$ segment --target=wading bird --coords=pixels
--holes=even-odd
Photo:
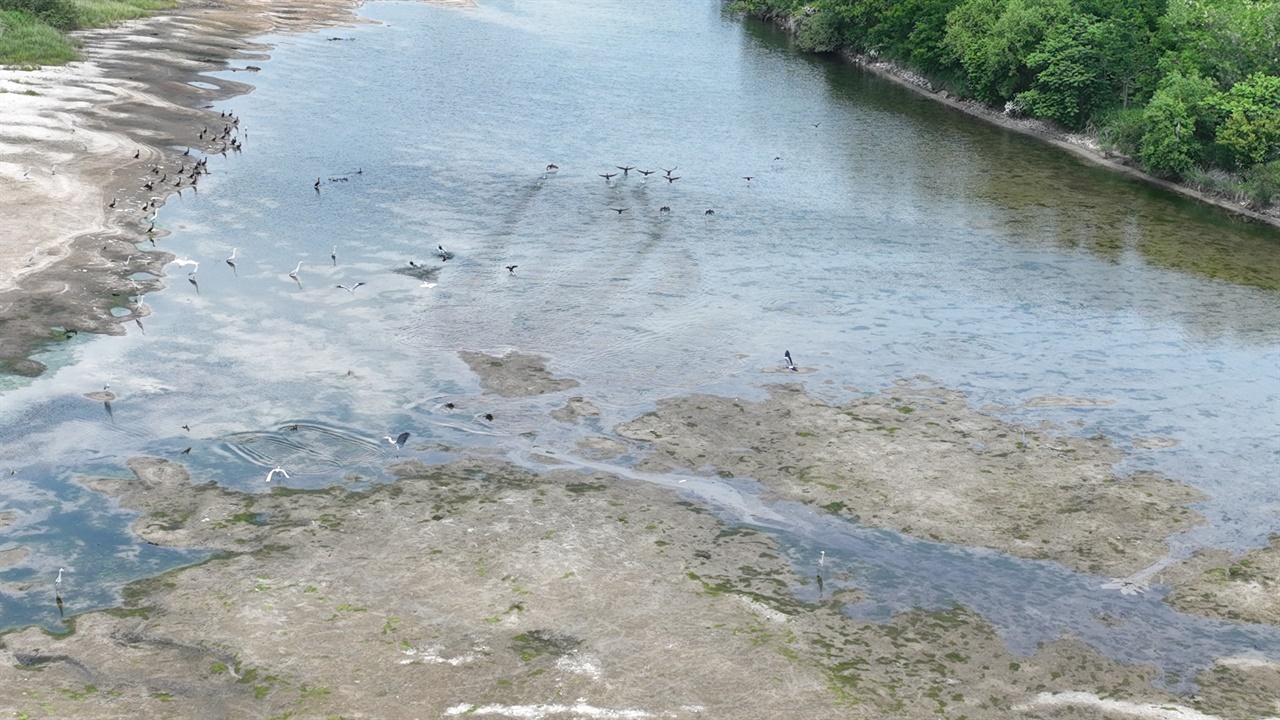
[[[336,245],[332,248],[331,255],[331,259],[333,264],[336,268]]]
[[[798,371],[799,369],[793,362],[790,352],[788,350],[784,352],[784,358],[787,368],[792,371]]]
[[[300,288],[300,281],[298,275],[301,265],[304,261],[299,261],[295,270],[290,272],[288,276],[297,283]]]
[[[396,446],[397,450],[402,449],[406,442],[410,436],[410,433],[406,431],[401,433],[397,437],[385,436],[383,438],[391,444]]]
[[[235,263],[238,248],[233,248],[231,255],[227,258],[225,262],[235,270],[236,266],[236,261]]]

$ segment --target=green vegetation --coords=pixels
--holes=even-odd
[[[64,64],[78,58],[77,43],[64,33],[72,30],[112,26],[126,20],[144,17],[157,10],[174,7],[178,4],[173,0],[0,0],[0,63],[11,65],[51,65]]]
[[[1128,155],[1153,175],[1185,181],[1259,207],[1280,200],[1280,3],[1270,0],[851,0],[738,0],[736,7],[757,17],[793,21],[799,47],[820,53],[845,49],[890,60],[927,76],[935,86],[1003,108],[1006,112],[1048,119],[1069,129],[1095,132],[1109,149]]]

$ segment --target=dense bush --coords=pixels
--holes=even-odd
[[[60,30],[70,30],[78,27],[76,6],[69,0],[0,0],[0,11],[22,11],[30,14],[43,23]]]

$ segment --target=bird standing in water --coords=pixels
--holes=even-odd
[[[793,362],[790,352],[788,350],[784,352],[784,358],[787,368],[792,371],[798,371],[799,369]]]

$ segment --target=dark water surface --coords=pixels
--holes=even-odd
[[[235,111],[247,133],[244,154],[212,158],[198,195],[172,199],[156,223],[172,232],[161,246],[199,262],[198,289],[183,278],[188,269],[171,265],[168,290],[146,298],[153,311],[143,336],[91,338],[40,358],[56,370],[0,394],[0,454],[17,474],[7,475],[5,505],[17,520],[0,535],[0,550],[25,545],[29,558],[0,573],[2,624],[57,623],[50,587],[58,566],[68,568],[76,611],[113,602],[119,583],[200,557],[138,544],[125,529],[132,516],[113,511],[69,480],[79,474],[127,475],[123,461],[141,453],[186,460],[197,478],[260,492],[267,469],[289,468],[290,485],[315,487],[357,476],[378,481],[395,450],[379,438],[412,431],[409,451],[432,462],[447,452],[416,453],[414,445],[501,449],[518,461],[541,449],[569,457],[584,429],[545,420],[565,395],[483,399],[458,350],[517,350],[548,356],[554,375],[579,379],[575,391],[601,406],[597,431],[652,408],[654,401],[688,391],[761,397],[784,348],[810,373],[808,389],[833,402],[919,373],[1009,411],[1008,418],[1105,434],[1131,453],[1121,469],[1151,468],[1204,490],[1207,523],[1173,540],[1178,556],[1200,547],[1261,546],[1277,530],[1280,487],[1280,242],[1274,234],[1146,189],[1025,138],[973,121],[851,67],[794,53],[773,29],[725,14],[718,2],[486,2],[479,9],[374,2],[361,13],[374,22],[303,37],[267,38],[278,45],[250,93],[219,108]],[[873,600],[858,612],[872,616],[956,600],[991,618],[1014,648],[1034,650],[1034,642],[1076,633],[1113,658],[1159,664],[1176,680],[1216,655],[1258,650],[1280,660],[1280,633],[1169,612],[1155,592],[1135,598],[1097,589],[1105,580],[981,550],[947,547],[815,517],[799,506],[766,507],[745,487],[702,478],[679,486],[722,507],[727,517],[777,531],[802,563],[822,548],[858,565]],[[1026,400],[1067,395],[1109,403],[1097,407],[1024,408]],[[674,169],[675,182],[635,174],[602,180],[617,165]],[[109,384],[118,397],[108,415],[81,394]],[[1139,450],[1134,439],[1164,437],[1179,443],[1165,450]],[[1099,612],[1133,618],[1124,628],[1103,628]],[[223,260],[238,248],[235,273]]]

